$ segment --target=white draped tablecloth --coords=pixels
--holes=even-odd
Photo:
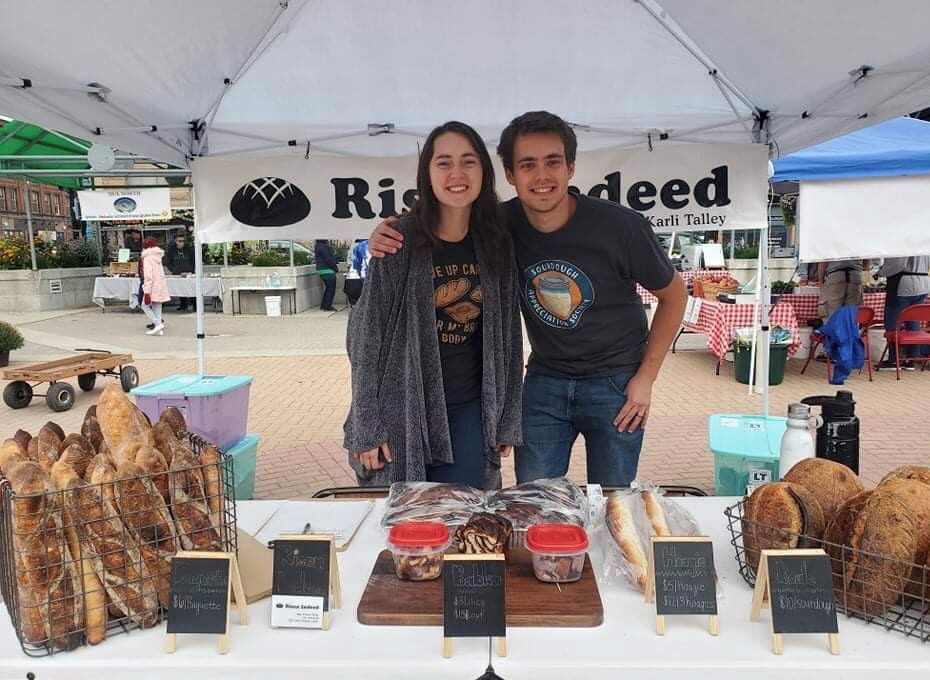
[[[508,680],[618,679],[797,680],[855,679],[926,680],[930,663],[930,644],[841,616],[839,622],[842,653],[835,657],[828,652],[826,635],[785,636],[783,656],[772,654],[768,611],[757,624],[749,621],[752,591],[739,575],[723,511],[736,498],[680,498],[704,531],[712,537],[721,585],[719,637],[710,637],[704,617],[667,617],[665,637],[656,635],[654,605],[645,604],[641,595],[622,584],[599,586],[605,609],[604,624],[596,628],[508,628],[508,657],[492,659],[497,672]],[[4,607],[0,622],[0,678],[25,678],[30,671],[40,680],[95,680],[111,678],[294,680],[318,678],[405,680],[466,679],[480,676],[487,665],[488,644],[486,639],[455,639],[452,659],[441,657],[442,628],[363,626],[356,621],[356,609],[377,555],[384,546],[384,534],[378,524],[384,504],[380,500],[346,551],[338,554],[344,608],[333,611],[330,631],[270,628],[270,598],[249,606],[250,623],[243,628],[232,611],[229,654],[218,655],[216,636],[179,635],[175,654],[164,654],[165,624],[105,640],[102,644],[44,658],[30,659],[21,652]],[[238,502],[239,527],[254,533],[269,515],[274,501]],[[559,599],[560,591],[553,585],[551,596]]]
[[[128,301],[130,308],[138,307],[138,293],[140,282],[139,277],[96,277],[92,297],[95,304],[101,307],[105,307],[105,301],[112,299]],[[169,294],[173,297],[196,297],[195,277],[175,276],[166,276]],[[203,298],[222,297],[224,292],[223,280],[219,277],[203,277]]]

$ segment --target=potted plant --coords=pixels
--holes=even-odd
[[[10,351],[22,348],[24,341],[22,336],[15,327],[5,322],[0,321],[0,367],[4,367],[8,365]]]

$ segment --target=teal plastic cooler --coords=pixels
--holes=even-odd
[[[234,500],[249,500],[254,497],[256,478],[257,452],[260,441],[260,437],[256,435],[247,435],[225,452],[233,459],[234,471]]]
[[[779,454],[781,440],[786,428],[786,418],[769,416],[729,414],[712,414],[709,419],[709,447],[714,455],[715,491],[718,496],[741,496],[745,494],[748,485],[778,480]]]
[[[225,451],[239,442],[246,434],[251,376],[203,376],[182,374],[167,377],[135,388],[132,392],[138,406],[153,423],[157,421],[162,411],[169,406],[176,406],[184,416],[189,430]]]

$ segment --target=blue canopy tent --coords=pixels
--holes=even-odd
[[[801,150],[774,161],[775,174],[770,181],[812,180],[930,174],[930,122],[904,117],[890,120]]]
[[[930,123],[910,118],[896,118],[793,153],[774,161],[775,174],[770,181],[800,181],[798,212],[800,260],[806,262],[853,258],[875,258],[907,256],[930,253],[930,232],[926,229],[930,216]]]

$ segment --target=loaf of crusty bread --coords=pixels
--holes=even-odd
[[[69,464],[63,456],[52,468],[52,481],[55,488],[62,492],[65,499],[63,506],[64,527],[71,555],[76,558],[82,556],[74,565],[80,574],[82,586],[82,597],[85,637],[88,644],[93,645],[99,644],[106,636],[107,613],[106,592],[88,555],[84,554],[80,546],[81,541],[79,530],[81,519],[73,514],[76,503],[68,497],[73,495],[83,483],[73,466]]]
[[[115,383],[107,386],[98,400],[96,413],[104,439],[110,451],[110,456],[116,465],[124,461],[133,461],[135,457],[134,447],[148,446],[153,448],[155,444],[152,429],[140,410],[128,399],[118,384]]]
[[[155,447],[162,455],[169,466],[173,456],[174,448],[177,446],[179,439],[169,424],[160,420],[153,428],[155,443]]]
[[[90,461],[94,458],[94,454],[88,443],[84,445],[78,442],[74,442],[63,449],[59,458],[58,463],[64,463],[72,467],[78,477],[83,478]]]
[[[182,548],[186,550],[222,550],[219,534],[211,519],[209,507],[205,501],[202,478],[197,468],[198,462],[189,448],[177,447],[170,470],[172,500],[170,509],[175,519]]]
[[[50,490],[48,477],[38,464],[27,461],[13,466],[9,471],[8,478],[15,495],[13,503],[13,540],[17,570],[17,582],[24,639],[34,643],[49,642],[58,649],[70,649],[80,643],[83,620],[83,608],[79,600],[81,589],[80,577],[66,540],[62,526],[62,514],[57,495],[46,493]],[[34,611],[22,611],[31,607]]]
[[[39,463],[46,475],[50,475],[52,466],[57,460],[59,456],[59,452],[63,438],[59,437],[57,431],[47,423],[40,430],[35,439],[37,443],[36,446],[37,462]]]
[[[160,415],[159,421],[169,425],[178,439],[183,439],[187,431],[187,425],[184,417],[180,410],[172,406],[167,406]]]
[[[167,608],[170,580],[170,560],[179,549],[173,520],[160,494],[140,466],[134,463],[124,462],[117,469],[116,496],[120,515],[130,532],[137,541],[150,573],[155,578],[160,602]]]
[[[62,427],[57,423],[53,421],[48,421],[43,427],[42,429],[47,429],[51,432],[55,434],[59,441],[63,440],[66,436],[64,431]]]
[[[18,429],[14,434],[13,439],[17,441],[22,448],[24,453],[27,449],[32,436],[29,432],[22,429]]]
[[[633,584],[640,591],[646,591],[647,559],[644,549],[642,540],[636,528],[631,509],[634,495],[615,492],[608,497],[606,512],[606,521],[609,531],[621,554],[622,558],[628,567]]]
[[[0,446],[0,472],[5,472],[15,464],[27,460],[27,456],[25,448],[16,439],[6,439]]]

